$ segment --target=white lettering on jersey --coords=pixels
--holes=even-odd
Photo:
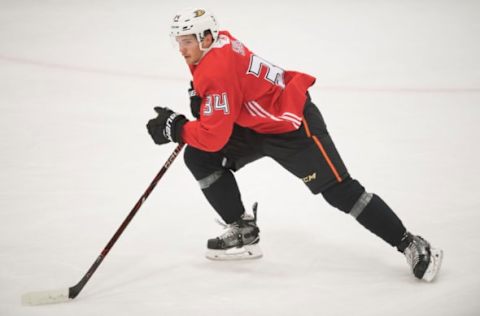
[[[207,116],[211,115],[213,112],[212,105],[211,107],[212,102],[212,98],[211,95],[207,95],[206,98],[205,104],[203,112],[204,115]]]
[[[228,99],[226,91],[221,94],[214,94],[208,95],[207,94],[204,108],[203,113],[206,116],[212,115],[214,110],[221,110],[225,113],[223,114],[226,115],[230,114]],[[213,105],[212,103],[213,100]]]
[[[265,78],[268,81],[276,85],[281,87],[282,89],[285,88],[284,77],[284,70],[281,68],[276,66],[262,58],[256,55],[252,54],[250,60],[249,70],[248,68],[247,74],[252,74],[259,78],[262,67],[267,68],[267,72]]]

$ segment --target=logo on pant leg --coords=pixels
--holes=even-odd
[[[316,179],[316,172],[315,172],[312,174],[307,176],[302,179],[304,183],[307,183],[311,181]]]

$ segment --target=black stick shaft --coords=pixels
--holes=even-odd
[[[82,279],[74,286],[69,288],[69,298],[74,299],[78,295],[94,273],[102,262],[128,225],[160,180],[183,148],[184,144],[179,144],[172,153],[146,190],[137,202],[126,218],[97,258]]]

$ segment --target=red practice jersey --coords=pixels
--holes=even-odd
[[[304,73],[283,70],[256,55],[226,31],[221,31],[217,40],[196,66],[190,66],[196,92],[202,99],[199,119],[185,123],[182,133],[183,141],[189,145],[204,151],[214,152],[220,150],[228,141],[232,132],[234,124],[265,134],[277,134],[297,130],[301,125],[307,89],[315,83],[315,78]]]

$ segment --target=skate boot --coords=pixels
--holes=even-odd
[[[259,242],[259,229],[256,224],[257,216],[257,202],[253,206],[253,216],[245,214],[238,220],[228,225],[221,223],[225,227],[225,232],[218,237],[214,238],[208,240],[206,258],[213,260],[235,260],[260,258],[262,256],[262,252],[258,244]]]
[[[403,252],[416,278],[430,282],[436,277],[440,269],[443,257],[443,251],[440,249],[432,248],[426,240],[419,236],[415,236],[408,232],[406,232],[398,248],[402,252]]]

